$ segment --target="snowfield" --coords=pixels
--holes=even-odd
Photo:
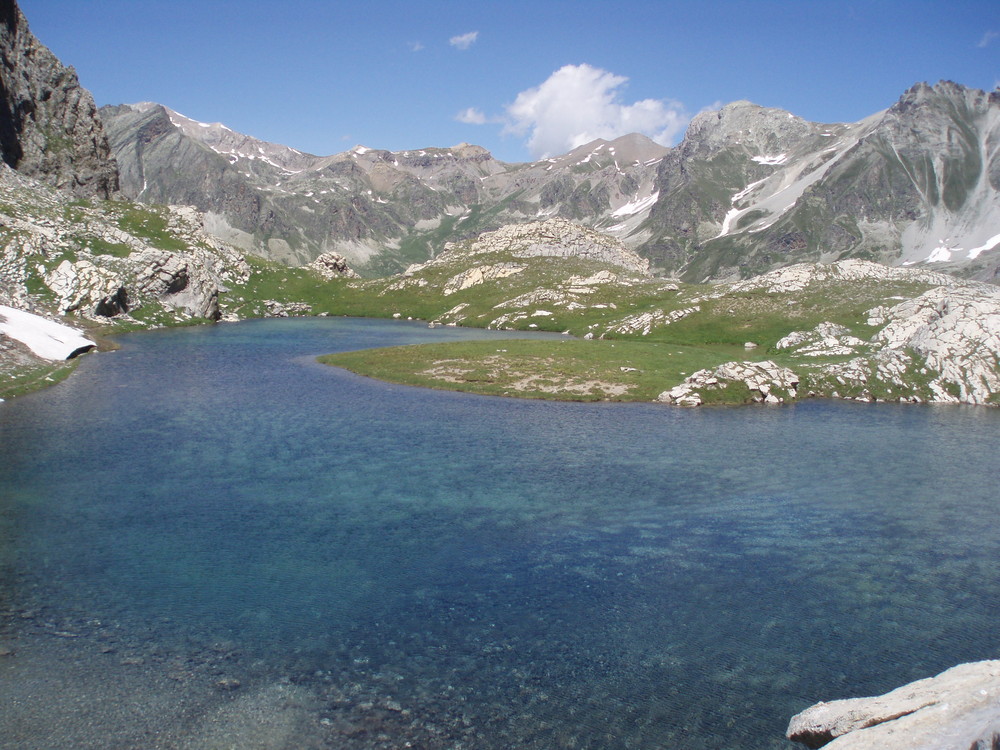
[[[0,305],[0,333],[22,343],[38,356],[50,360],[65,360],[96,346],[95,342],[88,339],[78,330],[69,326],[11,307]]]

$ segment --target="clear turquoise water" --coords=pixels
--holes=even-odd
[[[125,336],[122,351],[87,358],[73,378],[51,389],[0,406],[0,611],[38,610],[74,622],[101,621],[160,643],[232,642],[260,674],[324,683],[327,696],[345,685],[390,698],[434,725],[433,741],[400,723],[394,746],[498,748],[781,748],[788,717],[817,700],[880,692],[963,661],[999,657],[1000,539],[998,532],[998,410],[807,402],[792,407],[680,410],[654,405],[546,403],[480,397],[386,385],[314,363],[317,353],[485,333],[371,321],[319,319],[270,321]]]

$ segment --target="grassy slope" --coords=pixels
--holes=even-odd
[[[715,289],[707,285],[674,284],[661,279],[646,279],[579,258],[519,258],[505,253],[471,256],[454,253],[407,277],[325,281],[306,268],[291,268],[261,259],[249,259],[254,271],[249,281],[220,295],[221,310],[246,318],[269,314],[267,300],[308,304],[311,314],[409,318],[478,327],[565,332],[580,338],[561,341],[505,341],[499,352],[496,342],[471,342],[335,355],[324,360],[360,373],[404,383],[526,397],[589,399],[651,400],[693,372],[728,361],[772,359],[794,369],[808,381],[810,368],[830,358],[806,362],[773,350],[774,343],[793,330],[809,330],[822,321],[841,323],[863,340],[874,332],[865,324],[865,311],[894,297],[915,296],[924,285],[817,284],[801,293],[778,295],[757,291],[708,299]],[[159,248],[182,249],[183,244],[170,233],[163,208],[107,203],[101,210],[114,223]],[[71,259],[79,247],[98,254],[124,255],[128,248],[97,240],[84,229],[88,201],[57,207],[81,225],[80,238],[62,253]],[[445,294],[445,286],[470,267],[502,265],[522,267],[520,272]],[[136,322],[109,321],[109,328],[96,334],[178,323],[169,312],[151,304],[135,311]],[[29,369],[7,380],[0,397],[48,383],[61,367]],[[667,325],[656,325],[645,335],[619,329],[625,319],[645,313],[664,316],[698,307],[697,311]],[[613,282],[583,284],[578,280],[609,270],[617,277]],[[40,265],[55,266],[63,255],[36,259]],[[747,394],[719,392],[718,399],[741,400]],[[511,300],[534,292],[534,298],[514,305]],[[746,340],[759,344],[755,350],[743,350]],[[49,290],[37,283],[41,302]],[[54,207],[37,207],[41,215]],[[578,340],[590,333],[595,340]]]
[[[801,292],[781,294],[753,291],[706,299],[715,289],[707,285],[672,285],[664,281],[623,277],[625,283],[591,284],[589,293],[575,296],[584,307],[569,310],[564,302],[540,300],[518,307],[496,306],[541,287],[557,293],[570,287],[564,283],[570,275],[587,276],[603,268],[597,264],[578,260],[539,258],[526,261],[493,256],[478,258],[472,265],[516,262],[528,266],[524,272],[444,296],[440,293],[446,281],[470,265],[468,259],[421,272],[401,285],[398,279],[334,283],[323,301],[324,309],[337,314],[408,317],[487,327],[502,313],[516,311],[525,315],[505,321],[504,327],[520,330],[559,331],[581,337],[590,332],[595,339],[480,341],[352,352],[324,357],[323,362],[392,382],[497,395],[559,399],[649,401],[694,372],[733,360],[771,360],[797,371],[807,388],[824,394],[837,386],[812,375],[820,365],[850,359],[846,356],[803,358],[773,349],[778,340],[795,330],[810,330],[825,320],[843,325],[859,338],[868,340],[876,330],[867,324],[865,312],[875,306],[921,293],[926,284],[818,282]],[[647,312],[689,310],[696,305],[699,310],[669,324],[654,326],[648,334],[615,332],[614,327],[629,316]],[[729,388],[706,397],[723,403],[749,400],[749,392]],[[744,349],[745,341],[758,344],[756,349]],[[465,304],[459,315],[446,313]],[[552,315],[534,315],[540,308]]]
[[[0,373],[0,399],[6,400],[50,386],[66,378],[74,371],[78,361],[74,360],[32,365],[25,365],[6,367]]]
[[[664,389],[664,382],[678,382],[695,370],[731,359],[735,353],[731,347],[686,347],[659,342],[510,339],[423,345],[351,352],[322,356],[319,361],[373,377],[403,384],[457,390],[492,395],[591,401],[596,400],[651,401]]]

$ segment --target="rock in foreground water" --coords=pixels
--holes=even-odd
[[[825,747],[831,750],[965,750],[993,748],[1000,745],[1000,659],[958,665],[934,677],[918,680],[880,696],[821,702],[792,717],[786,736],[811,748]]]

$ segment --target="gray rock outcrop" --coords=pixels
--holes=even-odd
[[[98,319],[128,315],[144,307],[163,310],[169,318],[183,320],[190,317],[219,319],[218,294],[230,284],[246,283],[251,269],[240,253],[204,232],[201,215],[189,207],[147,209],[116,202],[98,202],[92,206],[70,205],[70,194],[50,188],[0,163],[0,224],[7,230],[0,233],[0,303],[30,311],[54,309],[59,313]],[[152,222],[158,228],[150,231],[144,222]]]
[[[328,251],[318,256],[309,266],[313,270],[325,279],[330,280],[337,278],[359,278],[359,275],[350,267],[346,258],[338,253],[332,251]]]
[[[826,747],[830,750],[988,750],[1000,746],[1000,661],[983,661],[958,665],[933,677],[916,681],[880,696],[839,700],[819,703],[791,718],[786,737],[810,748]]]
[[[941,401],[983,404],[1000,390],[1000,373],[997,368],[1000,357],[1000,288],[982,285],[975,287],[937,287],[913,299],[902,302],[886,311],[887,325],[875,336],[875,341],[889,349],[904,351],[910,350],[925,358],[927,366],[938,374],[931,385]]]
[[[621,240],[565,219],[554,218],[543,221],[506,225],[494,231],[486,232],[473,241],[466,243],[446,243],[444,251],[433,263],[450,261],[453,254],[460,253],[471,255],[510,253],[514,258],[547,257],[580,258],[616,266],[630,272],[649,276],[649,262],[630,249]]]
[[[796,398],[800,378],[794,372],[769,360],[756,362],[748,361],[739,362],[735,361],[695,372],[682,383],[660,394],[657,401],[678,406],[700,406],[705,402],[707,393],[736,385],[747,388],[749,401],[756,403],[779,404]]]
[[[117,170],[92,96],[80,83],[74,69],[65,66],[30,32],[26,19],[14,0],[0,0],[0,149],[4,163],[24,174],[79,196],[107,198],[118,190]]]

